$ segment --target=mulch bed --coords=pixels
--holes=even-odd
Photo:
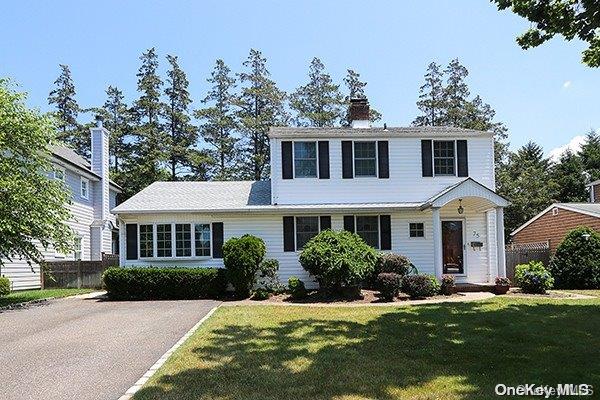
[[[333,303],[354,304],[383,303],[399,303],[403,301],[411,300],[408,295],[401,293],[393,302],[389,302],[381,298],[378,291],[373,290],[363,289],[359,298],[351,298],[336,296],[317,290],[309,291],[305,299],[292,299],[290,295],[286,293],[274,295],[266,300],[254,300],[258,303],[290,303],[309,304],[322,303],[329,304]],[[449,296],[440,295],[427,298],[427,300],[438,299],[446,299],[454,297],[461,297],[460,293]]]

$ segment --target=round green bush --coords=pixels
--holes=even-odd
[[[266,248],[262,239],[252,235],[244,235],[239,238],[234,237],[229,239],[223,246],[223,257],[224,265],[227,271],[230,282],[234,286],[237,297],[242,298],[247,298],[249,297],[256,282],[256,276],[266,252]]]
[[[5,296],[9,294],[10,294],[10,282],[8,278],[6,277],[0,277],[0,296]]]
[[[440,289],[440,285],[435,276],[431,275],[408,275],[403,278],[402,285],[402,291],[410,296],[410,298],[417,299],[425,298],[433,296],[439,293]]]
[[[300,262],[304,269],[316,278],[321,288],[336,293],[344,293],[351,289],[360,287],[365,278],[372,276],[378,257],[377,252],[357,235],[346,231],[339,231],[325,230],[314,237],[306,244],[300,256]]]
[[[377,286],[380,292],[383,299],[387,301],[391,301],[400,293],[403,278],[400,274],[392,272],[383,272],[377,275]]]
[[[413,267],[409,259],[405,256],[400,254],[390,253],[382,253],[379,257],[377,262],[376,267],[377,274],[384,273],[394,273],[398,274],[402,276],[408,275],[411,271]]]
[[[579,227],[569,232],[565,237],[558,247],[552,259],[548,269],[554,278],[556,287],[566,289],[600,289],[600,233],[588,227]]]
[[[259,269],[257,273],[256,285],[255,287],[257,290],[262,289],[272,293],[276,293],[281,292],[286,288],[280,283],[278,274],[279,268],[279,264],[278,260],[274,259],[266,259],[261,262]]]
[[[455,279],[454,275],[447,274],[443,274],[442,277],[440,289],[440,293],[446,296],[448,296],[454,294],[456,290]]]
[[[303,281],[296,277],[294,275],[288,279],[288,286],[290,294],[293,299],[301,299],[306,297],[307,293],[305,285]]]
[[[515,281],[524,293],[543,294],[549,289],[553,287],[554,280],[549,271],[545,269],[541,261],[532,261],[526,264],[520,264],[515,267]]]

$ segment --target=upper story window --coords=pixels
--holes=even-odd
[[[377,159],[376,142],[370,142],[356,141],[354,144],[354,168],[355,176],[360,177],[377,177]]]
[[[149,224],[139,225],[139,239],[140,253],[140,257],[153,257],[153,241],[154,243],[153,234],[153,225]]]
[[[80,188],[80,194],[82,198],[88,199],[89,197],[89,180],[85,178],[81,177]]]
[[[316,142],[294,142],[294,169],[296,178],[317,178],[317,157]]]
[[[65,175],[66,177],[65,169],[61,167],[55,166],[53,169],[53,179],[59,180],[60,181],[65,182]]]
[[[379,250],[379,220],[378,216],[356,216],[356,233],[369,245]]]
[[[319,217],[315,216],[310,216],[306,217],[296,217],[296,249],[302,249],[308,241],[319,233]]]
[[[437,176],[444,175],[455,176],[455,141],[433,141],[433,151],[434,173]]]

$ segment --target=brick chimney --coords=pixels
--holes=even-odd
[[[370,115],[369,104],[367,98],[351,98],[350,101],[349,112],[351,123],[352,128],[370,128],[370,124],[369,113]]]

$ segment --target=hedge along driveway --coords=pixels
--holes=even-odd
[[[0,385],[0,399],[73,399],[84,400],[117,399],[130,387],[182,336],[219,302],[208,300],[152,301],[120,302],[69,298],[52,301],[47,305],[0,313],[0,326],[2,330],[0,345],[0,364],[2,368],[2,381]]]

